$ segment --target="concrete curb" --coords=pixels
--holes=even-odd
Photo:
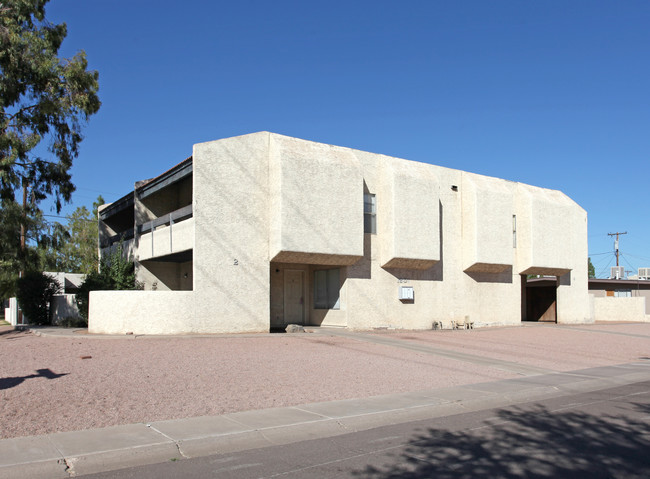
[[[223,415],[124,425],[105,428],[0,440],[0,478],[63,478],[187,458],[240,451],[346,434],[399,423],[446,416],[608,388],[650,380],[650,361],[559,373],[545,374],[457,387],[349,400],[317,403],[291,407],[241,412]]]

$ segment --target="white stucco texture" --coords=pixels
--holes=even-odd
[[[551,274],[560,276],[571,270],[582,258],[582,245],[586,245],[586,212],[564,194],[558,191],[544,189],[518,183],[518,237],[522,240],[518,249],[521,273],[530,274]]]
[[[593,298],[594,312],[594,320],[599,321],[615,322],[628,321],[645,322],[650,321],[650,315],[646,315],[645,311],[646,307],[646,297],[596,297]]]
[[[381,194],[377,197],[378,219],[378,229],[382,236],[381,259],[382,266],[386,268],[428,269],[440,260],[439,195],[437,178],[429,165],[393,158],[383,157],[381,162],[382,170],[382,180]]]
[[[169,175],[181,172],[175,183],[161,175],[157,188],[140,202],[136,185],[135,207],[120,199],[107,221],[115,227],[132,228],[131,214],[140,223],[168,213],[176,207],[187,208],[191,193],[192,217],[151,232],[135,232],[136,241],[131,240],[139,279],[145,283],[145,291],[91,294],[90,329],[94,332],[132,332],[142,334],[189,332],[214,333],[261,332],[293,322],[363,329],[381,328],[428,329],[440,321],[447,328],[454,321],[471,320],[475,327],[520,324],[525,313],[526,275],[557,275],[556,302],[558,323],[591,323],[594,317],[587,289],[587,213],[561,192],[433,165],[434,155],[424,163],[262,132],[193,145],[192,158],[178,164]],[[376,195],[376,231],[364,232],[364,194]],[[340,277],[338,291],[333,281],[323,282],[323,268]],[[400,287],[413,288],[414,299],[399,299]],[[105,236],[114,230],[100,228]]]
[[[194,309],[193,292],[189,291],[92,291],[90,295],[88,332],[96,334],[177,334],[199,332],[199,328],[194,325]]]
[[[268,331],[269,325],[269,219],[268,156],[269,132],[254,134],[194,145],[193,158],[193,208],[195,224],[195,245],[193,253],[195,307],[197,329],[206,332]]]
[[[356,262],[363,254],[363,196],[363,179],[358,161],[349,149],[270,134],[269,157],[269,182],[271,213],[270,236],[270,254],[272,261],[333,265],[350,264]]]
[[[517,185],[513,183],[478,175],[463,173],[462,189],[463,245],[463,269],[468,272],[500,273],[512,267],[514,253],[516,245],[515,230],[516,222],[513,191]]]

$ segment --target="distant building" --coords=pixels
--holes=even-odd
[[[189,333],[260,332],[289,324],[324,325],[361,329],[384,328],[430,329],[434,323],[449,324],[468,320],[479,326],[518,324],[529,318],[526,294],[527,275],[553,275],[557,280],[549,292],[556,306],[556,322],[582,323],[591,321],[587,282],[587,212],[561,192],[442,167],[263,132],[194,145],[192,156],[159,176],[136,184],[133,192],[99,209],[101,254],[107,254],[121,241],[135,261],[137,277],[144,285],[144,291],[91,292],[89,331],[99,333]]]
[[[646,280],[618,279],[589,279],[588,285],[589,293],[593,295],[597,298],[609,297],[610,298],[645,298],[645,314],[650,316],[650,281]]]

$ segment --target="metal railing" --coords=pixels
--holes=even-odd
[[[193,217],[192,206],[191,204],[148,222],[136,226],[137,233],[140,234],[151,232],[160,226],[169,225]]]
[[[169,226],[169,252],[173,252],[173,225],[193,216],[192,205],[188,205],[156,219],[136,226],[136,230],[139,235],[151,233],[151,257],[155,256],[154,247],[154,232],[158,226]]]
[[[135,234],[141,235],[152,232],[159,226],[171,226],[175,223],[180,222],[193,216],[192,206],[191,204],[171,212],[155,219],[136,226],[135,229],[130,229],[109,237],[100,242],[100,247],[103,248],[109,247],[120,241],[127,241],[134,238]]]

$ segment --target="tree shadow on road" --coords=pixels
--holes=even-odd
[[[54,379],[70,374],[68,373],[63,373],[59,374],[55,373],[49,369],[40,369],[36,370],[36,374],[29,375],[21,377],[14,377],[0,378],[0,390],[9,389],[13,387],[17,386],[27,379],[42,377],[49,379]]]
[[[392,478],[506,478],[650,478],[650,425],[644,420],[635,420],[622,415],[610,416],[586,414],[580,411],[552,411],[540,405],[498,411],[497,416],[485,421],[485,426],[459,431],[430,428],[418,434],[405,446],[395,450],[394,454],[388,451],[376,457],[376,463],[352,474],[356,477],[377,479]],[[649,405],[636,403],[631,406],[646,417],[650,412]]]

